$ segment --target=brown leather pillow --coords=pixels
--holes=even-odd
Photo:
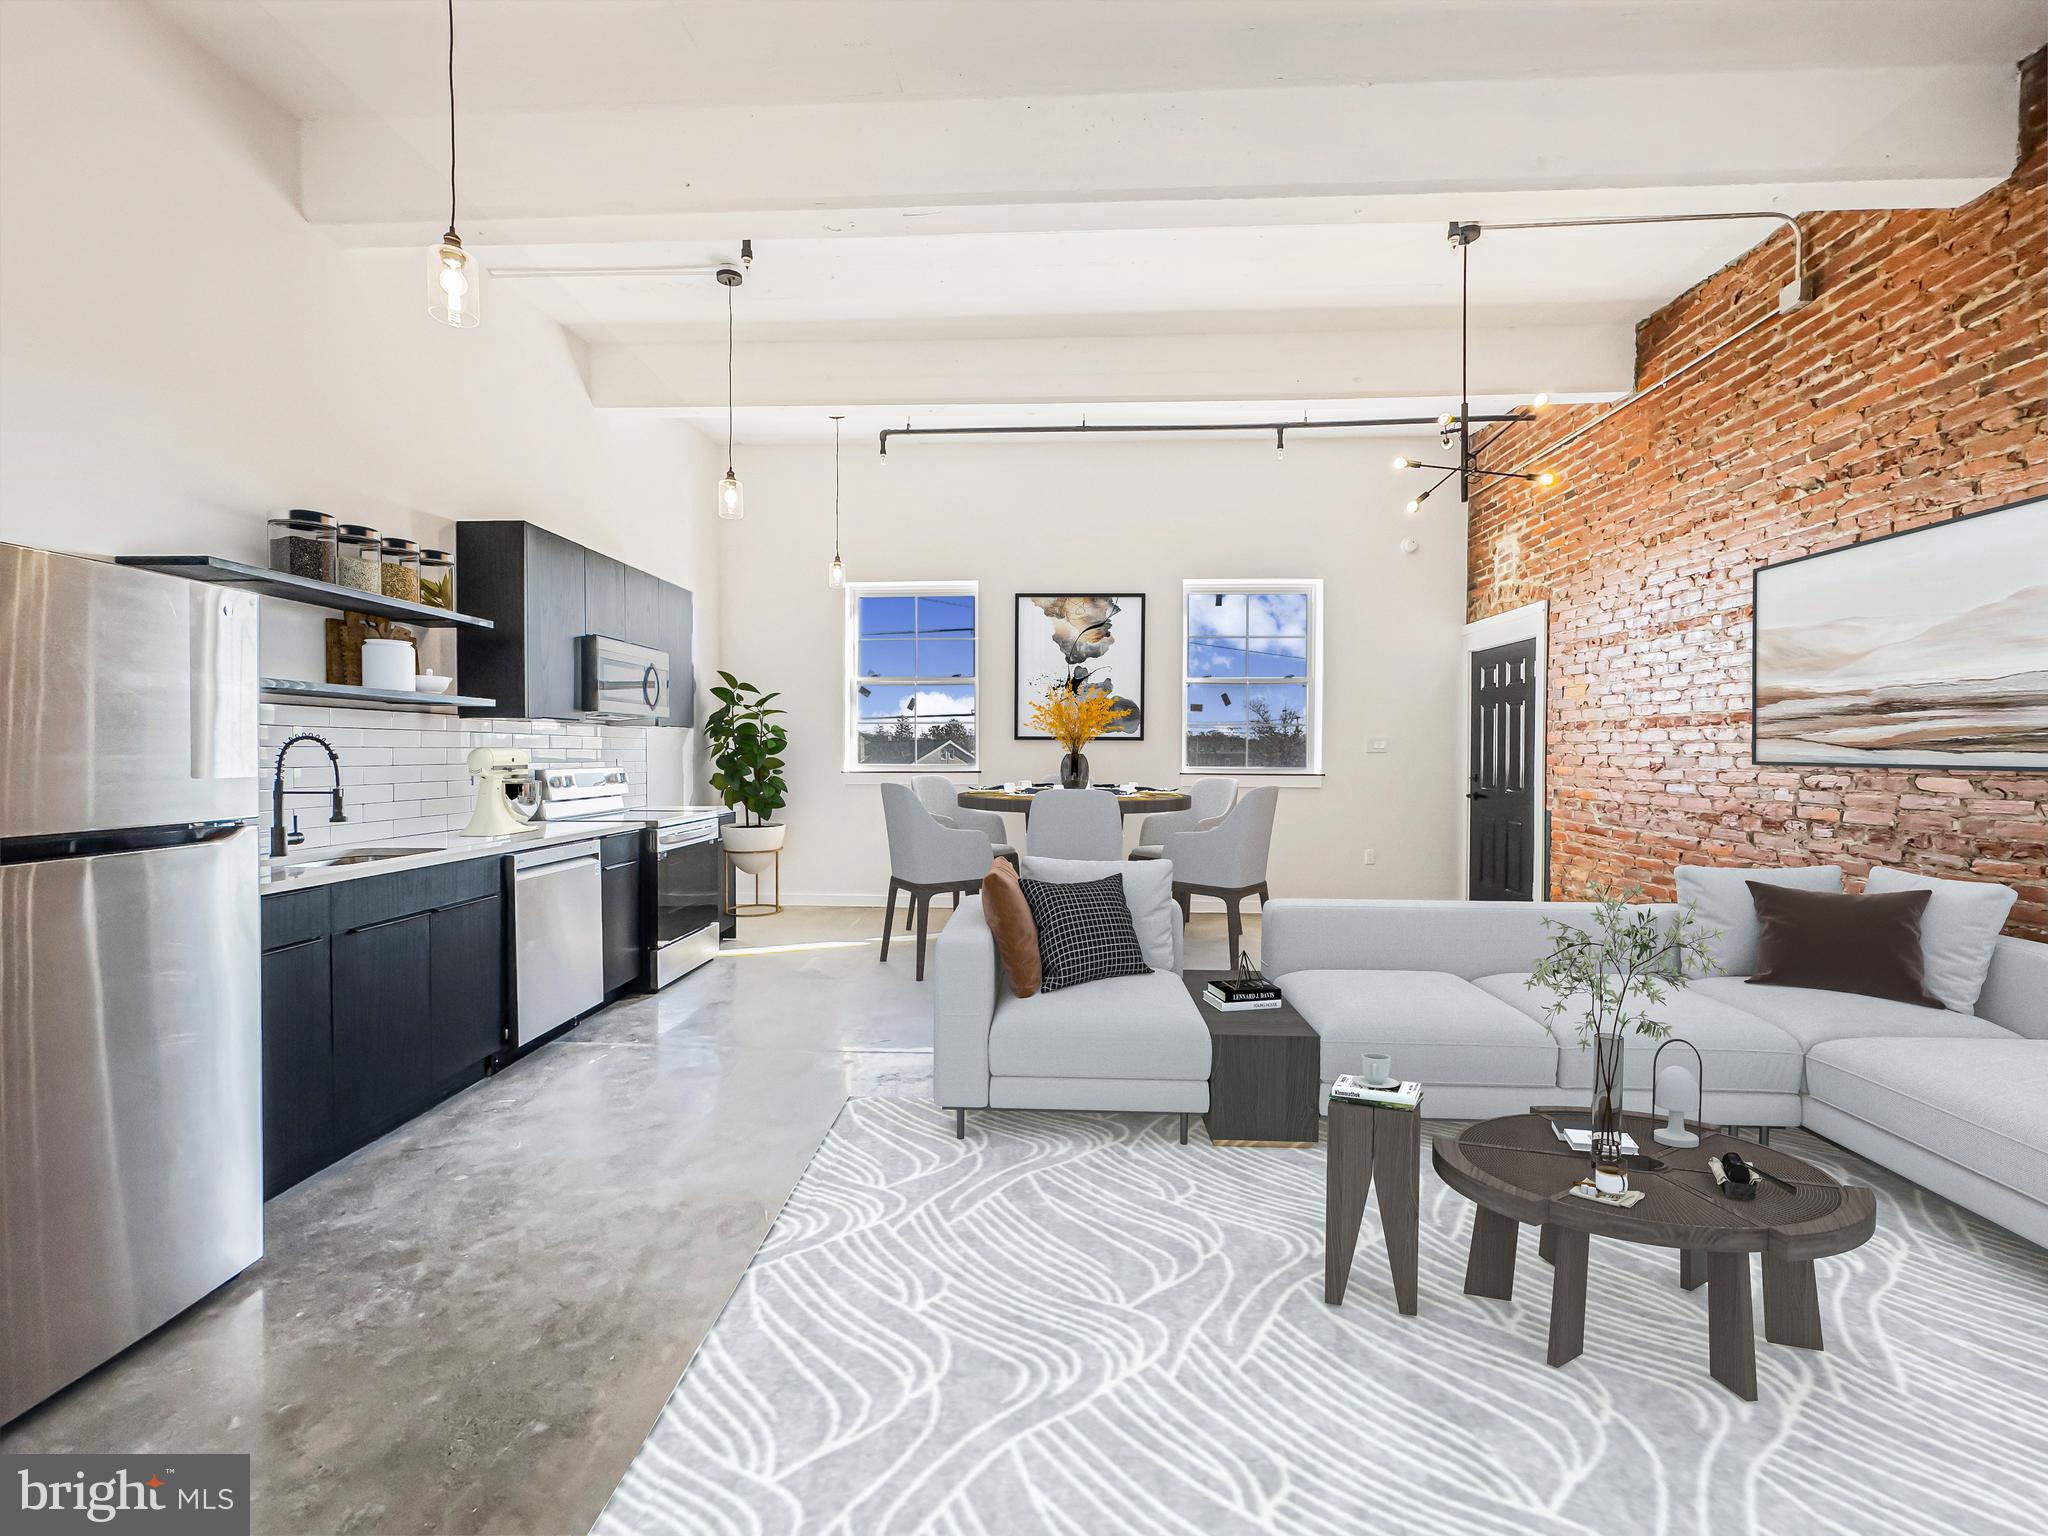
[[[1826,989],[1935,1008],[1945,1006],[1925,988],[1921,922],[1931,891],[1852,895],[1747,881],[1759,925],[1756,969],[1748,979],[1751,984]]]
[[[1013,993],[1020,998],[1032,996],[1040,989],[1042,978],[1039,938],[1032,910],[1022,890],[1016,870],[1006,859],[996,858],[982,883],[982,908],[1000,956],[1006,979]]]

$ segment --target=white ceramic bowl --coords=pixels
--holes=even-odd
[[[443,694],[449,692],[453,686],[454,678],[431,674],[422,674],[415,677],[414,686],[418,692],[430,694]]]

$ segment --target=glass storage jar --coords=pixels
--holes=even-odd
[[[422,549],[419,556],[421,600],[431,606],[455,612],[455,558],[446,551],[434,549]]]
[[[386,537],[381,541],[380,587],[385,596],[415,602],[421,599],[419,549],[414,541],[396,537]]]
[[[268,520],[269,559],[272,570],[310,580],[331,583],[335,580],[337,522],[332,516],[306,509],[294,509]]]
[[[381,574],[380,537],[376,530],[362,525],[341,525],[337,541],[336,584],[375,594],[382,594]]]

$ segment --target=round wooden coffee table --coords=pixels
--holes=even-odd
[[[1551,1125],[1586,1126],[1585,1109],[1549,1108],[1475,1123],[1457,1137],[1434,1140],[1431,1161],[1442,1180],[1477,1205],[1464,1291],[1468,1294],[1505,1300],[1512,1296],[1519,1223],[1541,1227],[1540,1253],[1553,1264],[1548,1363],[1558,1367],[1579,1356],[1583,1347],[1589,1236],[1674,1248],[1680,1253],[1680,1283],[1687,1289],[1709,1285],[1709,1367],[1712,1375],[1745,1401],[1757,1398],[1749,1256],[1763,1255],[1765,1335],[1773,1343],[1819,1350],[1823,1347],[1813,1261],[1856,1248],[1875,1231],[1875,1196],[1868,1188],[1843,1185],[1826,1172],[1787,1153],[1693,1125],[1701,1140],[1697,1149],[1664,1148],[1650,1136],[1659,1120],[1629,1114],[1626,1128],[1642,1152],[1629,1170],[1629,1185],[1646,1197],[1627,1209],[1595,1203],[1566,1192],[1589,1173],[1588,1158],[1557,1139]],[[1707,1160],[1730,1150],[1794,1186],[1790,1193],[1765,1180],[1751,1202],[1721,1196]]]

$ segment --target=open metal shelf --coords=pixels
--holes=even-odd
[[[386,596],[208,555],[117,556],[117,563],[197,581],[243,588],[264,596],[322,608],[357,612],[419,627],[493,629],[493,621],[421,603]]]

